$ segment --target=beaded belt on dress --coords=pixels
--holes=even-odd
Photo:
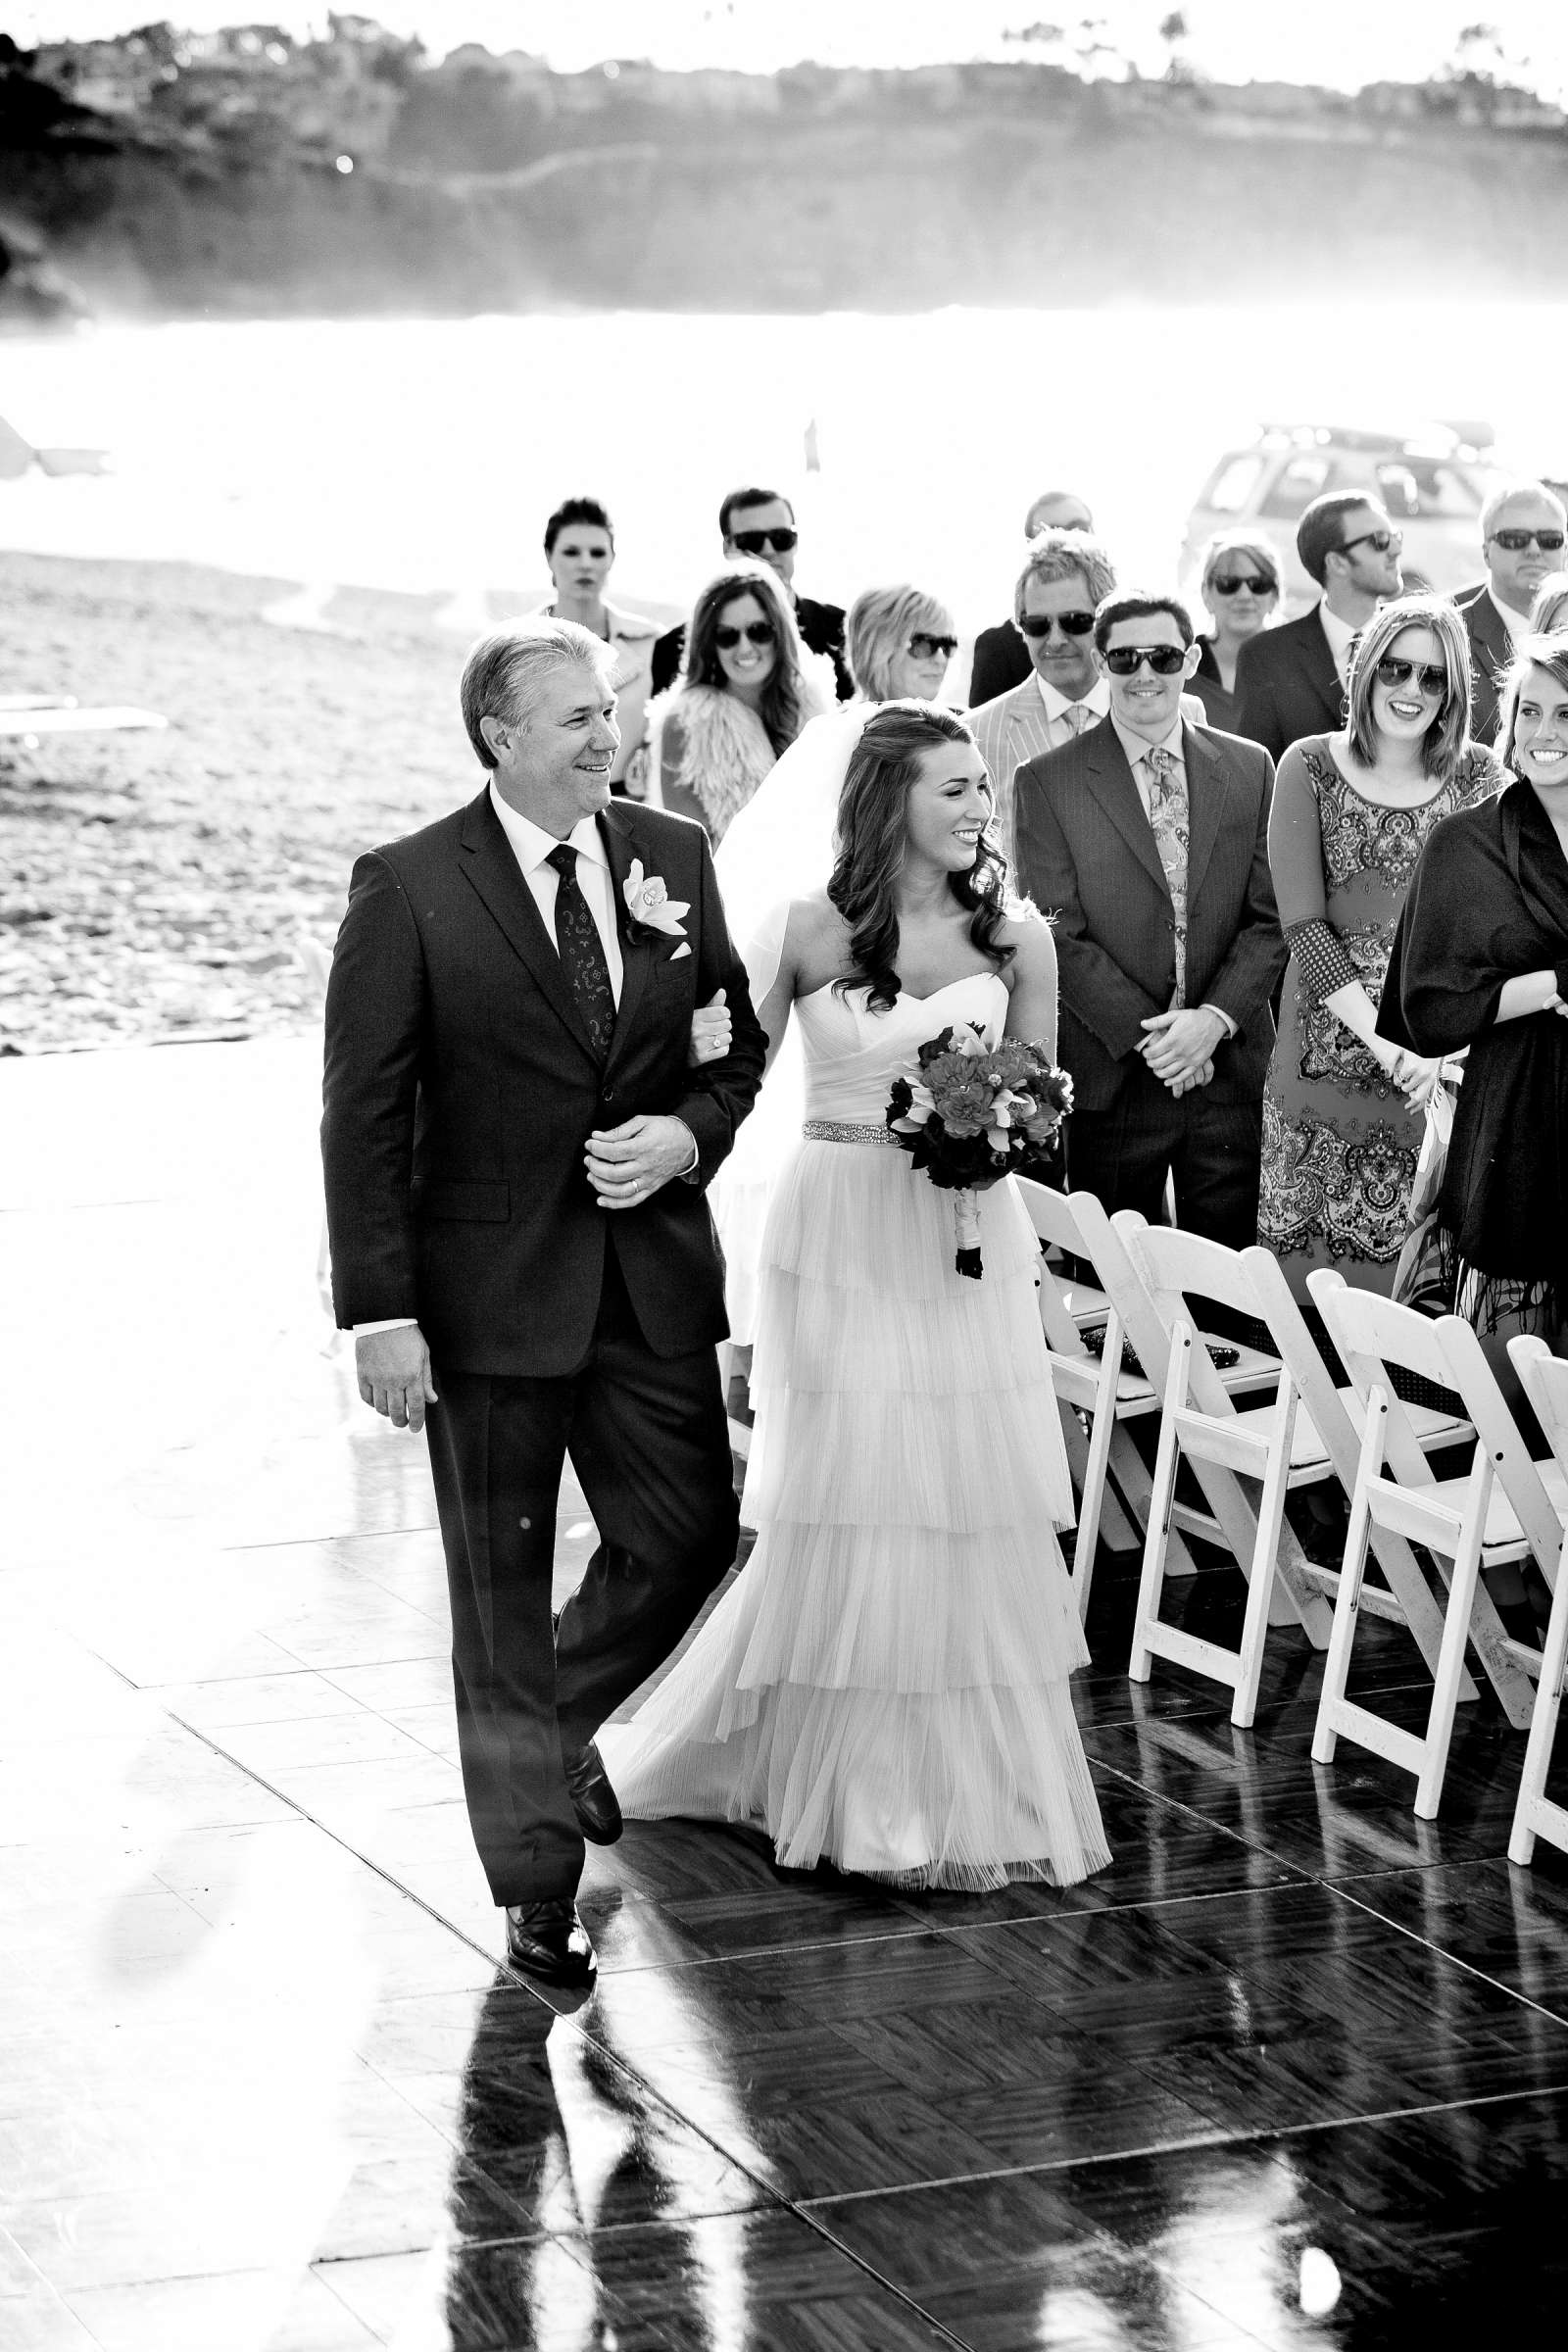
[[[801,1131],[805,1140],[849,1144],[898,1147],[897,1139],[882,1125],[831,1120],[806,1120]]]

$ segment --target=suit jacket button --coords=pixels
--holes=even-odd
[[[602,1107],[608,1110],[612,1104],[615,1099],[613,1089],[606,1088],[602,1095]]]

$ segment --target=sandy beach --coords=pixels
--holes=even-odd
[[[310,1026],[318,999],[298,953],[301,940],[333,941],[354,854],[442,813],[472,792],[476,773],[458,714],[456,689],[465,644],[432,625],[439,599],[342,588],[323,609],[332,633],[276,627],[260,615],[300,584],[182,565],[7,555],[0,566],[0,692],[72,695],[84,705],[134,704],[166,714],[168,730],[0,743],[0,1054],[133,1043],[273,1034]],[[523,602],[498,591],[491,601],[497,617]]]

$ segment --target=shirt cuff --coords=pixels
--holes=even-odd
[[[416,1328],[416,1317],[399,1317],[355,1324],[352,1328],[352,1335],[355,1339],[390,1330]]]
[[[1203,1001],[1199,1008],[1214,1014],[1224,1025],[1227,1039],[1233,1039],[1239,1032],[1239,1023],[1221,1007],[1208,1001]]]
[[[690,1183],[698,1180],[701,1153],[695,1137],[685,1121],[676,1119],[691,1140],[691,1155],[685,1166],[676,1172],[677,1179],[683,1182]]]

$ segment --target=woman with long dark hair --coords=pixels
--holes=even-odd
[[[1506,1388],[1518,1392],[1501,1345],[1510,1332],[1539,1333],[1557,1353],[1568,1353],[1568,635],[1524,637],[1501,683],[1498,749],[1509,779],[1502,793],[1439,824],[1422,854],[1396,934],[1379,1016],[1382,1035],[1406,1051],[1433,1056],[1468,1050],[1438,1207],[1439,1237],[1457,1310],[1475,1323]]]
[[[809,718],[836,706],[836,690],[830,666],[802,647],[792,608],[775,573],[760,563],[733,565],[710,582],[697,601],[687,631],[681,683],[649,706],[651,801],[704,823],[715,850],[731,822]]]
[[[1087,1656],[1056,1539],[1073,1506],[1034,1292],[1038,1245],[1010,1180],[985,1193],[983,1279],[956,1273],[952,1201],[891,1145],[885,1118],[893,1082],[943,1029],[969,1022],[992,1044],[1005,1032],[1055,1050],[1055,957],[1048,925],[1004,901],[1004,872],[988,837],[993,792],[968,728],[951,711],[906,701],[872,713],[847,757],[836,861],[827,887],[791,905],[761,1015],[775,1049],[793,1007],[806,1049],[808,1117],[768,1211],[752,1387],[757,1410],[743,1509],[757,1547],[680,1662],[633,1720],[600,1740],[626,1814],[735,1820],[765,1831],[783,1867],[808,1869],[820,1861],[911,1887],[988,1888],[1017,1878],[1071,1884],[1109,1859],[1069,1698],[1068,1676]]]

